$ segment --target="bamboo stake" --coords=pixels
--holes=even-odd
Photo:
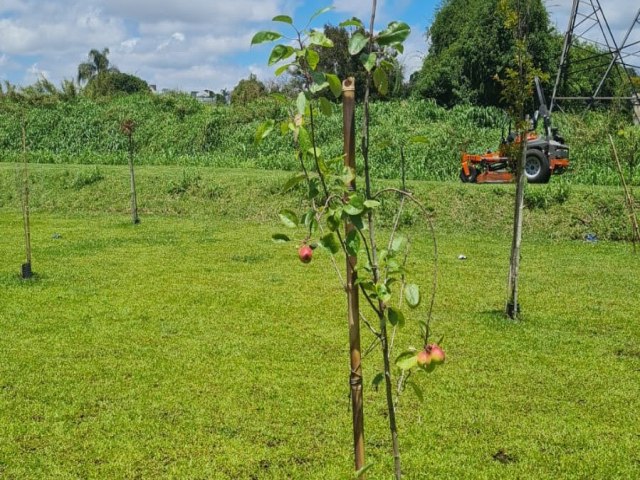
[[[609,137],[618,173],[622,184],[629,213],[632,225],[632,237],[633,249],[634,255],[637,251],[636,243],[640,242],[640,232],[634,206],[634,200],[627,186],[614,142],[610,133]]]
[[[346,288],[348,308],[349,339],[350,345],[350,381],[352,408],[353,432],[355,464],[355,470],[360,471],[364,466],[364,424],[361,358],[359,300],[356,266],[357,260],[355,256],[347,255],[346,262]],[[345,163],[345,167],[355,170],[355,82],[353,76],[342,82],[343,104],[343,130]],[[355,228],[351,221],[345,221],[345,237]],[[355,178],[349,183],[349,191],[356,191]],[[362,473],[358,478],[363,479]]]

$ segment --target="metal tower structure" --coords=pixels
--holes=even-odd
[[[640,37],[631,35],[640,31],[640,8],[636,13],[626,34],[619,45],[618,45],[603,11],[599,0],[573,0],[573,4],[568,27],[566,32],[558,70],[551,99],[550,111],[556,107],[561,108],[559,101],[586,101],[588,110],[595,102],[617,100],[630,100],[634,106],[633,110],[636,123],[640,123],[640,97],[638,93],[639,87],[635,86],[631,78],[635,75],[640,75]],[[589,69],[599,75],[600,79],[596,88],[590,96],[560,96],[561,86],[571,87],[576,75]],[[611,75],[617,75],[627,91],[626,96],[602,96],[602,90]]]

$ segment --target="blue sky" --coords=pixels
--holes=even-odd
[[[161,89],[204,90],[230,89],[251,73],[266,81],[273,78],[272,70],[265,65],[269,50],[267,46],[250,46],[250,40],[256,31],[275,27],[270,20],[277,14],[289,14],[298,23],[305,23],[309,16],[321,7],[332,6],[333,10],[317,19],[312,26],[320,27],[325,23],[336,24],[355,15],[365,20],[370,16],[371,0],[54,0],[0,0],[0,81],[6,80],[19,85],[31,84],[42,75],[55,83],[75,77],[78,65],[92,48],[110,48],[110,61],[122,71],[135,74]],[[405,55],[400,59],[408,74],[418,68],[427,50],[425,34],[440,0],[378,0],[376,29],[383,28],[390,20],[403,20],[412,27],[412,33],[407,42]],[[628,0],[602,0],[603,8],[614,28],[626,29],[636,7],[631,7]],[[566,0],[547,1],[552,18],[560,30],[565,29],[571,1]]]

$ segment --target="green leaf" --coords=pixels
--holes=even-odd
[[[388,303],[391,299],[391,294],[386,285],[382,284],[376,284],[375,287],[376,297],[384,303]]]
[[[319,187],[319,179],[317,178],[312,178],[308,183],[308,197],[309,199],[313,199],[317,197],[317,196],[320,192]]]
[[[394,71],[396,67],[395,63],[385,59],[384,59],[380,61],[379,66],[383,68],[387,73],[390,73]]]
[[[404,246],[405,245],[407,240],[404,236],[400,235],[396,235],[393,240],[392,242],[391,249],[392,251],[397,252],[401,250]]]
[[[307,150],[308,154],[318,158],[320,158],[322,153],[321,149],[318,147],[312,147]],[[322,168],[322,172],[324,175],[327,171],[326,164],[323,170]]]
[[[388,318],[391,325],[400,327],[400,328],[404,327],[405,323],[405,318],[401,310],[394,307],[388,307],[387,312]]]
[[[259,125],[255,133],[254,142],[258,144],[271,133],[275,125],[275,120],[268,120]]]
[[[319,99],[321,112],[326,116],[331,116],[333,112],[333,104],[328,100],[324,97],[320,97]]]
[[[355,169],[348,167],[345,166],[343,169],[342,176],[342,180],[345,185],[349,185],[356,177]]]
[[[381,95],[386,95],[388,92],[388,86],[389,88],[387,73],[381,68],[377,68],[373,73],[373,78],[375,87]]]
[[[298,226],[298,220],[297,216],[293,211],[285,209],[279,212],[279,216],[281,220],[284,225],[290,228],[294,228]]]
[[[414,382],[410,381],[406,383],[411,387],[419,401],[422,403],[424,402],[424,395],[422,389]]]
[[[397,357],[395,362],[396,366],[403,370],[409,370],[417,365],[417,352],[413,351],[405,351]]]
[[[302,173],[294,176],[289,179],[285,184],[282,189],[283,193],[287,192],[300,183],[305,180],[306,177],[304,173]]]
[[[318,223],[315,212],[312,208],[305,214],[304,219],[304,223],[305,227],[309,230],[310,234],[312,234],[317,230],[318,224]]]
[[[319,53],[314,50],[310,49],[307,49],[305,55],[308,64],[311,69],[311,70],[315,70],[319,62],[320,58],[320,57]]]
[[[355,228],[350,230],[346,237],[345,241],[347,253],[352,256],[357,256],[360,248],[361,240],[358,232]]]
[[[359,215],[365,209],[364,204],[365,200],[364,196],[360,193],[354,193],[350,198],[348,204],[344,206],[344,211],[349,215]]]
[[[281,22],[286,23],[292,25],[293,23],[293,21],[291,17],[286,15],[279,15],[274,17],[273,17],[272,21],[277,22]]]
[[[333,9],[333,7],[325,7],[316,11],[310,18],[309,23],[314,19],[320,15],[321,15]]]
[[[333,74],[325,74],[326,79],[329,84],[330,89],[335,98],[339,98],[342,92],[342,88],[341,83],[337,75]]]
[[[359,32],[355,32],[351,38],[349,42],[348,50],[351,55],[356,55],[361,52],[368,43],[368,39],[363,33]]]
[[[300,92],[298,96],[296,101],[298,113],[299,113],[304,116],[305,114],[307,103],[307,99],[304,92]]]
[[[276,40],[282,37],[281,33],[270,31],[260,31],[254,35],[251,41],[251,45],[253,45]]]
[[[279,76],[288,71],[291,66],[295,64],[291,63],[287,63],[289,64],[282,65],[277,68],[274,73],[275,77]]]
[[[364,29],[364,25],[363,25],[362,21],[355,17],[352,18],[352,19],[344,21],[339,24],[340,27],[347,27],[351,26]]]
[[[279,44],[274,47],[271,53],[268,61],[268,65],[271,66],[293,55],[294,51],[293,47]]]
[[[330,251],[334,255],[340,251],[340,243],[336,234],[334,233],[329,233],[320,238],[320,245]]]
[[[358,229],[362,231],[367,229],[367,227],[363,220],[361,215],[349,215],[349,221]]]
[[[411,32],[409,25],[403,22],[394,21],[394,22],[389,23],[388,27],[376,37],[376,42],[382,46],[388,46],[404,42]]]
[[[410,308],[414,308],[418,306],[420,302],[420,294],[418,285],[414,284],[408,284],[405,286],[404,293],[405,299]]]
[[[369,72],[373,69],[376,64],[376,62],[377,56],[375,52],[373,52],[369,54],[365,53],[361,54],[360,59],[361,62],[366,70]]]
[[[424,144],[428,143],[428,137],[424,136],[414,136],[409,139],[409,143],[413,144],[417,144],[420,143]]]
[[[328,228],[332,231],[337,231],[340,226],[342,222],[342,208],[337,208],[334,210],[329,210],[327,217],[327,224]]]
[[[310,33],[309,38],[309,43],[314,45],[318,45],[326,48],[330,48],[334,46],[333,41],[328,38],[323,32],[318,30],[315,30]]]
[[[367,200],[364,202],[364,206],[371,209],[380,206],[380,202],[375,200]]]
[[[278,233],[273,235],[272,236],[272,240],[277,243],[282,243],[289,242],[291,239],[287,235]]]
[[[310,136],[307,130],[304,126],[298,126],[298,141],[300,150],[303,152],[307,151],[312,145],[311,141]],[[298,102],[300,101],[300,97],[298,97]],[[305,107],[306,105],[306,97],[305,99]]]
[[[329,86],[329,83],[326,81],[325,74],[320,72],[313,71],[310,73],[313,80],[313,84],[311,85],[310,90],[312,93],[316,93],[320,91]]]
[[[372,381],[372,385],[373,389],[377,391],[380,384],[384,379],[384,373],[382,372],[380,372],[376,374]]]

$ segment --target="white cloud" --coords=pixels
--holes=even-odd
[[[418,70],[422,67],[423,60],[426,55],[427,51],[425,36],[425,30],[423,26],[417,25],[413,25],[411,28],[411,33],[405,42],[405,49],[404,54],[400,55],[398,59],[404,70],[405,81],[408,81],[411,74]]]
[[[104,6],[107,12],[114,15],[135,18],[145,23],[155,23],[161,21],[176,21],[194,24],[221,25],[233,23],[266,21],[279,13],[282,2],[278,0],[236,0],[228,1],[194,0],[187,2],[180,2],[163,0],[111,0]]]
[[[40,68],[37,63],[33,63],[27,70],[25,78],[29,83],[33,83],[43,78],[48,79],[50,74],[49,72]]]
[[[190,89],[198,89],[204,86],[234,87],[241,75],[248,76],[251,68],[237,66],[238,60],[233,55],[248,52],[252,34],[279,12],[292,12],[297,0],[192,0],[188,2],[172,0],[61,0],[45,2],[41,0],[0,0],[0,60],[4,77],[23,84],[29,83],[44,72],[52,81],[59,82],[64,78],[75,77],[78,63],[85,61],[88,51],[93,48],[110,48],[110,62],[122,71],[135,74],[163,88],[165,83]],[[10,72],[6,73],[10,58],[15,59]]]

